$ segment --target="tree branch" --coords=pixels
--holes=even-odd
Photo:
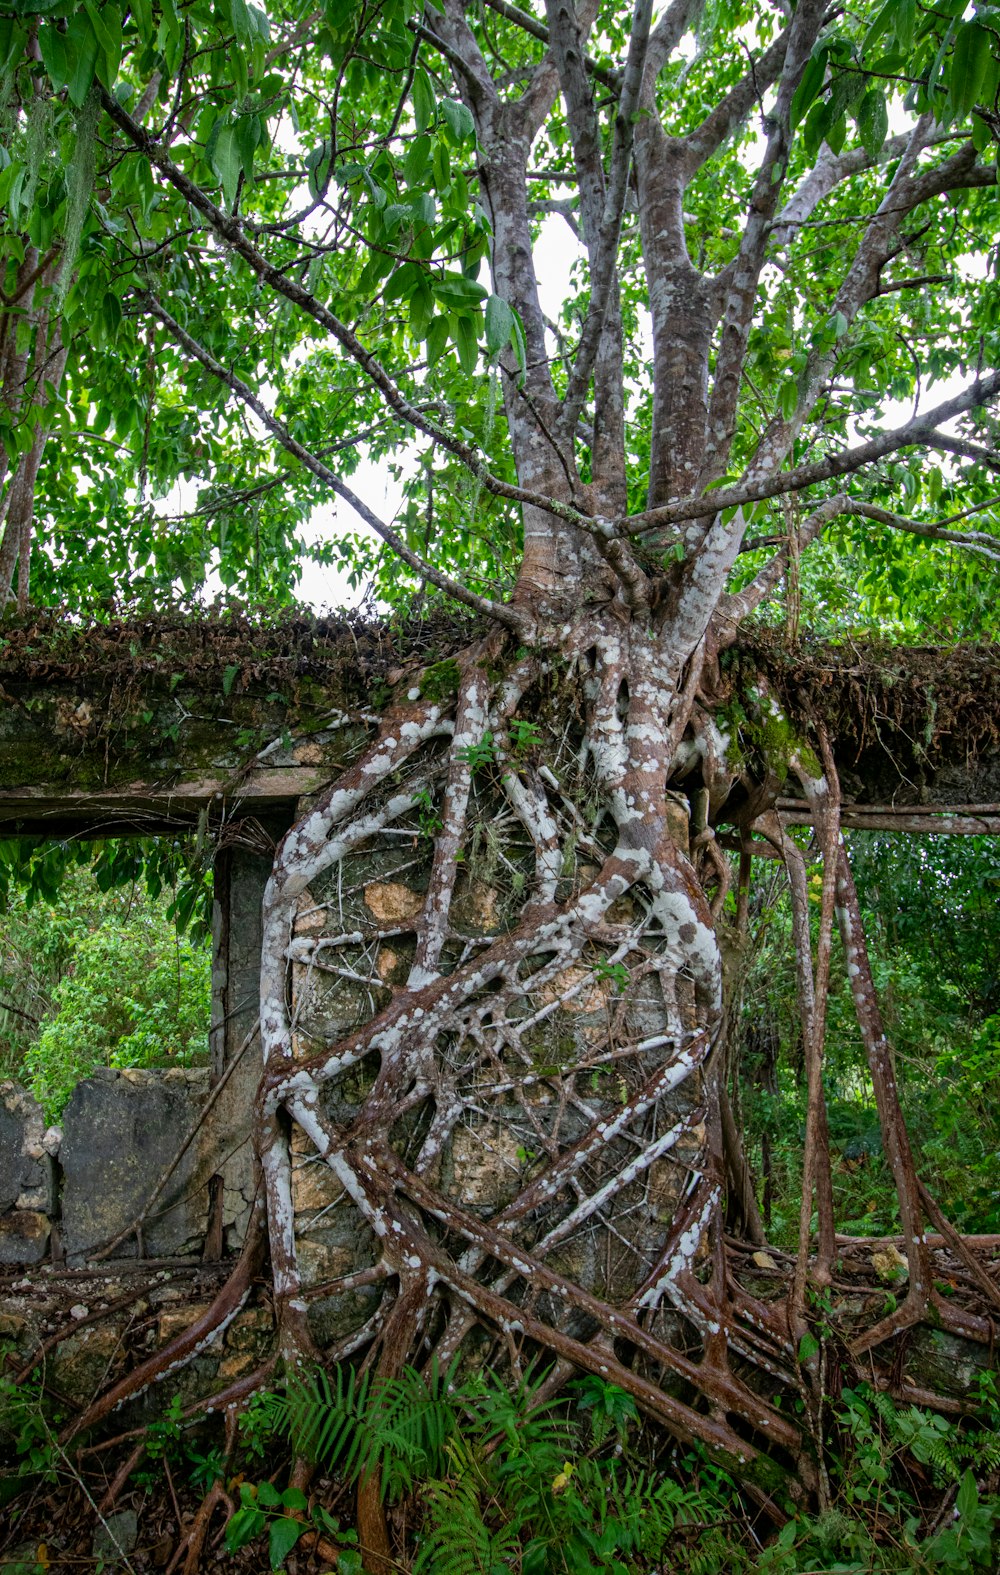
[[[300,443],[268,409],[248,385],[220,363],[190,335],[151,294],[139,298],[141,305],[164,326],[173,339],[219,381],[231,390],[277,439],[283,448],[301,462],[310,472],[347,502],[397,555],[422,578],[465,605],[523,634],[527,632],[529,618],[521,609],[493,602],[468,589],[459,582],[426,562],[410,549],[399,535],[387,525],[327,466]]]
[[[571,435],[575,430],[598,355],[615,277],[618,247],[624,210],[634,137],[634,119],[639,105],[651,20],[652,0],[635,0],[629,46],[614,127],[611,163],[597,237],[591,238],[591,225],[587,225],[588,248],[591,252],[590,297],[587,315],[562,408],[562,424]]]
[[[931,523],[911,519],[883,509],[875,505],[852,500],[845,512],[878,522],[900,531],[959,546],[982,555],[992,561],[1000,563],[1000,540],[984,532],[963,532],[950,530],[942,523]]]
[[[546,495],[505,482],[488,471],[474,446],[463,441],[411,402],[354,332],[325,307],[317,298],[271,263],[251,241],[240,221],[224,213],[156,144],[152,137],[128,115],[112,96],[102,89],[103,108],[147,159],[211,225],[220,240],[245,261],[255,275],[325,328],[358,364],[402,422],[426,434],[461,461],[492,495],[537,508],[589,531],[594,523],[574,508]]]
[[[795,233],[809,218],[822,201],[841,183],[852,176],[892,161],[904,153],[910,138],[910,131],[888,138],[877,159],[873,160],[865,148],[860,146],[836,155],[824,142],[813,166],[779,213],[771,231],[771,243],[779,248],[788,245]]]
[[[848,516],[866,518],[900,531],[957,546],[976,553],[994,562],[1000,563],[1000,540],[986,532],[950,530],[949,525],[991,506],[997,499],[935,523],[912,520],[839,492],[818,506],[796,532],[797,549],[800,554],[814,541],[834,518]],[[786,571],[790,556],[790,546],[787,541],[742,591],[721,599],[716,617],[727,628],[720,635],[720,644],[729,644],[735,638],[738,624],[761,604],[776,587]]]
[[[927,114],[915,125],[886,194],[870,222],[829,311],[841,315],[849,327],[863,306],[878,294],[881,270],[893,255],[899,230],[904,217],[922,203],[972,179],[976,170],[976,151],[970,141],[940,165],[915,175],[916,162],[927,141],[933,121]],[[759,468],[773,470],[782,462],[820,394],[823,385],[837,360],[837,343],[814,349],[801,379],[795,413],[788,419],[778,416],[764,433],[749,471],[752,476]],[[988,173],[990,183],[996,182],[996,169],[991,167]]]
[[[651,33],[646,62],[646,90],[650,90],[682,38],[704,11],[705,0],[673,0]]]
[[[483,0],[486,6],[546,45],[550,46],[550,31],[546,26],[507,0]],[[604,66],[589,56],[583,55],[582,61],[587,71],[611,91],[617,93],[620,85],[620,73]]]
[[[756,300],[757,286],[787,166],[791,143],[790,114],[793,97],[823,22],[825,0],[801,0],[787,34],[783,69],[775,107],[769,122],[768,141],[751,197],[748,214],[737,257],[726,271],[728,290],[708,417],[704,463],[698,478],[703,487],[724,473],[734,431],[743,367]]]
[[[961,393],[897,428],[887,431],[859,446],[783,472],[776,472],[638,513],[620,522],[621,528],[629,534],[636,534],[768,498],[799,490],[852,473],[907,446],[947,447],[954,441],[935,430],[939,425],[988,402],[1000,394],[1000,371],[978,379]]]
[[[765,90],[771,87],[782,71],[792,29],[795,24],[794,22],[773,41],[742,79],[726,94],[700,125],[683,138],[687,179],[691,179],[700,167],[715,154],[732,131],[745,120]]]

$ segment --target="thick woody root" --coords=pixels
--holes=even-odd
[[[573,652],[584,712],[546,763],[539,761],[540,732],[516,713],[529,691],[538,706],[540,668],[526,661],[491,687],[480,651],[465,655],[454,713],[421,699],[389,715],[368,751],[292,831],[279,850],[266,900],[260,1025],[267,1067],[259,1110],[275,1288],[286,1362],[309,1355],[295,1239],[291,1153],[282,1111],[303,1129],[366,1226],[388,1287],[366,1330],[381,1370],[392,1371],[430,1342],[449,1361],[475,1326],[486,1328],[515,1367],[523,1349],[614,1380],[676,1436],[752,1470],[762,1440],[795,1454],[797,1429],[730,1368],[731,1350],[780,1374],[792,1355],[785,1330],[753,1309],[748,1321],[734,1301],[720,1228],[723,1159],[713,1060],[721,1023],[721,968],[710,903],[666,811],[665,776],[691,713],[699,662],[683,677],[659,667],[644,637],[580,628]],[[472,1131],[487,1143],[510,1126],[518,1138],[517,1182],[485,1219],[445,1182],[451,1150]],[[379,927],[357,897],[376,850],[397,893],[401,874],[423,900]],[[327,1005],[366,992],[371,1006],[354,1031],[313,1051],[319,983]],[[509,912],[471,926],[463,912],[484,840],[489,839],[493,904],[510,888]],[[337,1086],[363,1069],[367,1090],[345,1119],[329,1116]],[[335,908],[335,923],[295,927],[302,908],[310,916]]]
[[[815,1187],[819,1218],[819,1251],[810,1271],[819,1287],[829,1282],[834,1238],[830,1149],[821,1079],[825,1012],[829,984],[830,930],[835,913],[843,945],[848,977],[875,1098],[883,1144],[896,1190],[908,1276],[907,1296],[897,1308],[851,1341],[851,1353],[858,1358],[925,1319],[962,1337],[993,1343],[993,1315],[1000,1307],[1000,1290],[942,1213],[919,1177],[898,1093],[891,1047],[885,1032],[871,969],[859,901],[839,824],[839,785],[829,743],[820,727],[823,772],[820,777],[797,757],[792,759],[817,823],[823,861],[822,905],[815,978],[812,973],[810,931],[803,856],[773,811],[756,823],[785,861],[792,901],[800,1007],[810,1089],[802,1226],[792,1312],[801,1328],[812,1196]],[[943,1299],[935,1287],[926,1223],[939,1230],[964,1263],[986,1303],[988,1317],[968,1313]]]

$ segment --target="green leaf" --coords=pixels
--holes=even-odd
[[[786,379],[781,388],[780,399],[780,408],[783,419],[787,421],[792,419],[797,408],[799,393],[797,381],[793,379]]]
[[[27,40],[26,30],[9,17],[0,17],[0,74],[4,73],[10,64],[21,57]]]
[[[305,1528],[302,1522],[289,1518],[280,1518],[271,1522],[269,1537],[269,1551],[270,1567],[273,1572],[281,1568],[287,1555],[294,1547]]]
[[[438,316],[430,323],[426,336],[427,357],[428,363],[432,366],[439,360],[447,347],[449,336],[449,326],[448,319],[443,316]]]
[[[459,310],[466,309],[485,300],[489,292],[482,285],[460,273],[450,272],[432,280],[432,288],[435,298],[442,304]]]
[[[230,124],[222,127],[215,142],[211,157],[212,168],[222,183],[224,198],[227,205],[232,208],[235,198],[239,177],[243,167],[236,128]]]
[[[895,34],[901,49],[905,52],[909,52],[912,48],[914,40],[916,24],[916,0],[898,0],[895,21]]]
[[[413,262],[404,262],[388,279],[382,293],[383,302],[387,303],[408,298],[418,290],[425,277],[422,270]]]
[[[435,189],[441,194],[448,190],[451,184],[451,171],[450,158],[447,146],[443,140],[436,140],[433,145],[431,160]]]
[[[418,135],[422,135],[433,122],[436,110],[436,99],[429,75],[424,68],[418,66],[415,70],[412,87],[412,96],[415,124]]]
[[[424,340],[427,336],[434,314],[434,299],[425,277],[422,276],[418,287],[409,298],[409,317],[411,331],[416,339]]]
[[[85,8],[95,34],[101,57],[100,74],[106,86],[112,88],[116,80],[121,59],[122,45],[121,17],[116,6],[108,5],[99,9],[93,0],[85,0]]]
[[[463,371],[468,374],[474,373],[478,363],[479,351],[478,337],[474,320],[465,315],[455,314],[452,319],[452,334],[458,353],[459,362]]]
[[[885,141],[888,131],[888,117],[885,96],[881,89],[872,86],[865,94],[860,104],[857,114],[857,126],[860,139],[869,156],[873,159],[877,158]]]
[[[93,81],[97,64],[99,49],[97,36],[88,16],[84,11],[77,11],[68,21],[66,35],[69,69],[67,87],[70,100],[78,108],[82,107]]]
[[[965,119],[979,100],[990,59],[991,49],[991,34],[975,21],[964,23],[956,35],[949,81],[948,106],[952,118],[957,121]]]
[[[448,127],[456,143],[461,143],[473,136],[475,127],[473,117],[467,106],[453,99],[446,98],[441,101],[441,109]]]
[[[46,71],[54,89],[59,93],[67,84],[72,68],[68,52],[66,36],[52,23],[45,23],[38,28],[38,45]]]
[[[833,121],[825,131],[825,139],[832,152],[838,154],[842,151],[846,138],[846,115],[842,114]]]
[[[511,343],[518,361],[519,368],[523,378],[526,371],[526,344],[524,335],[523,326],[517,313],[513,312],[513,324],[511,334]]]
[[[956,1506],[958,1513],[964,1520],[972,1516],[979,1504],[979,1496],[975,1478],[971,1469],[967,1469],[963,1474],[956,1499]]]
[[[226,667],[223,678],[223,693],[226,698],[230,695],[236,677],[240,670],[239,664],[231,664]],[[267,1483],[261,1485],[260,1498],[261,1503],[279,1503],[277,1496],[272,1500],[265,1497],[265,1491],[275,1492]]]
[[[813,1335],[807,1332],[803,1335],[799,1345],[798,1354],[798,1360],[802,1363],[807,1362],[817,1355],[820,1348],[819,1343]]]
[[[485,331],[488,357],[492,359],[508,346],[511,340],[514,324],[514,315],[508,303],[496,294],[492,294],[487,301],[485,311]]]
[[[886,3],[878,13],[868,30],[862,47],[863,53],[867,56],[874,46],[885,33],[895,26],[896,16],[900,6],[900,0],[886,0]]]
[[[264,1514],[254,1506],[245,1504],[229,1520],[225,1529],[225,1542],[230,1553],[234,1553],[245,1546],[263,1531],[266,1522]]]
[[[799,124],[821,91],[825,80],[828,56],[827,48],[821,48],[812,54],[806,65],[792,101],[790,113],[790,123],[792,130]]]

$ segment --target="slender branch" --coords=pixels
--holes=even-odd
[[[830,308],[831,315],[838,313],[849,327],[865,305],[879,294],[882,268],[899,252],[898,235],[903,219],[923,203],[952,190],[978,182],[981,173],[985,184],[996,183],[996,169],[978,167],[976,150],[970,141],[941,164],[917,173],[916,163],[928,140],[933,124],[931,116],[924,114],[913,129],[884,198],[867,227]],[[782,462],[819,397],[839,354],[837,341],[824,343],[812,351],[800,380],[795,410],[789,418],[777,416],[763,435],[749,470],[752,475],[757,469],[774,470]]]
[[[825,142],[812,167],[780,211],[771,231],[771,241],[777,248],[786,246],[823,200],[841,183],[855,174],[889,162],[901,156],[909,140],[910,132],[888,138],[877,158],[873,159],[864,147],[849,149],[836,156]]]
[[[646,88],[648,92],[684,35],[697,21],[704,10],[705,0],[673,0],[652,31],[650,36],[646,67]]]
[[[688,179],[714,154],[729,135],[745,120],[763,92],[776,81],[783,68],[791,31],[790,26],[772,43],[710,113],[705,120],[684,138],[685,160]]]
[[[767,146],[756,178],[738,253],[727,272],[727,296],[707,425],[705,461],[699,476],[700,485],[706,485],[724,473],[734,431],[745,357],[756,303],[757,287],[787,167],[791,141],[790,116],[793,97],[822,24],[824,0],[800,0],[784,49],[784,67],[773,114],[769,117]]]
[[[240,399],[251,410],[287,451],[299,460],[310,472],[344,499],[405,563],[423,578],[468,607],[522,633],[527,629],[526,615],[520,609],[491,601],[471,591],[450,576],[435,568],[410,549],[399,535],[379,518],[333,471],[297,440],[238,376],[221,365],[204,347],[194,340],[152,295],[138,298],[147,311],[157,318],[176,342]]]
[[[846,512],[878,522],[900,531],[948,543],[978,553],[992,561],[1000,563],[1000,539],[983,532],[962,532],[949,530],[943,525],[909,519],[873,505],[850,499]]]
[[[548,47],[550,43],[550,30],[535,18],[507,0],[484,0],[484,4],[490,9],[543,43]],[[583,62],[587,71],[612,92],[617,92],[620,84],[620,74],[616,71],[604,66],[588,56],[583,56]]]
[[[989,402],[1000,393],[1000,371],[979,378],[963,391],[900,427],[889,430],[861,445],[810,463],[660,506],[628,517],[619,523],[627,534],[640,534],[659,527],[705,516],[709,510],[716,512],[796,491],[852,473],[906,447],[947,447],[955,441],[935,431],[940,425]]]
[[[959,457],[971,460],[977,464],[981,464],[992,470],[1000,472],[1000,451],[989,448],[953,434],[939,432],[934,435],[934,446],[944,452],[951,453]]]
[[[411,402],[349,326],[343,323],[311,293],[268,261],[254,244],[241,221],[223,212],[168,156],[144,128],[138,125],[107,91],[101,90],[102,103],[110,118],[123,130],[137,149],[186,200],[209,221],[221,241],[246,262],[256,276],[323,326],[368,376],[395,414],[407,425],[425,433],[460,460],[491,494],[535,507],[584,529],[593,529],[586,516],[560,500],[503,481],[491,473],[472,444],[467,443]]]

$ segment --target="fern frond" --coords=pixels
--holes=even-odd
[[[414,1566],[414,1575],[478,1575],[492,1575],[513,1569],[518,1545],[518,1529],[514,1523],[506,1523],[493,1530],[484,1519],[476,1483],[470,1475],[464,1475],[429,1485],[425,1499],[426,1519]]]

